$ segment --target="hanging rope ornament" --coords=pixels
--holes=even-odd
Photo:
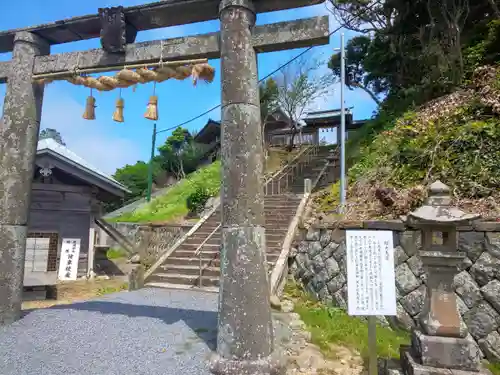
[[[92,88],[90,91],[90,95],[91,96],[87,97],[86,106],[84,113],[82,117],[87,120],[95,120],[95,107],[96,107],[95,103],[95,99],[92,94]]]
[[[146,112],[144,116],[147,119],[156,121],[157,119],[158,121],[158,98],[155,94],[156,82],[154,82],[153,90],[153,94],[149,99],[149,100]]]
[[[121,88],[120,90],[120,95],[116,102],[116,108],[113,114],[113,117],[112,117],[115,122],[120,122],[120,123],[124,122],[124,117],[123,113],[124,107],[124,101],[122,97],[121,96]]]
[[[148,81],[150,78],[153,82],[153,95],[150,97],[144,117],[149,120],[158,121],[158,98],[155,94],[156,88],[156,82],[160,82],[163,80],[158,71],[151,71],[148,69],[143,69],[136,73],[141,76],[144,81]],[[164,67],[163,56],[163,39],[160,43],[160,56],[158,69],[162,69]]]

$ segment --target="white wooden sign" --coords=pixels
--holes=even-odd
[[[351,230],[346,232],[347,264],[348,308],[349,315],[375,316],[380,315],[393,316],[397,314],[396,307],[396,300],[393,239],[392,231]]]
[[[77,280],[78,263],[80,250],[80,239],[64,238],[62,242],[60,261],[58,275],[59,280]]]

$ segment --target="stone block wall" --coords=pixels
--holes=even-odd
[[[135,238],[138,247],[139,245],[141,262],[148,269],[164,253],[178,240],[188,232],[193,227],[190,225],[157,225],[151,224],[139,226]]]
[[[147,267],[151,265],[181,237],[191,229],[193,225],[160,224],[154,224],[118,223],[109,223],[136,246],[141,250],[141,262]],[[119,245],[101,229],[98,227],[99,245],[106,247],[119,247]]]
[[[307,291],[323,302],[331,303],[343,308],[347,308],[347,287],[345,230],[393,230],[396,292],[397,296],[397,317],[380,317],[381,322],[392,326],[409,330],[416,326],[424,302],[427,276],[418,254],[421,244],[420,232],[407,227],[400,221],[372,221],[368,222],[346,222],[300,229],[300,233],[291,252],[291,272],[295,279],[301,282]],[[471,337],[477,342],[484,356],[491,360],[500,361],[500,222],[477,222],[473,227],[458,228],[458,250],[466,253],[466,257],[454,281],[454,288],[456,293],[460,315],[467,326]]]

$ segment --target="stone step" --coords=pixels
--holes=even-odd
[[[160,268],[165,267],[172,265],[184,266],[184,265],[188,266],[192,266],[199,267],[199,258],[197,257],[189,258],[185,258],[169,257],[166,261],[164,265],[160,266]],[[210,266],[211,267],[220,267],[220,259],[218,258],[214,259],[202,257],[202,267]],[[272,262],[268,261],[268,267],[275,264]]]
[[[195,255],[195,250],[185,250],[181,248],[176,249],[172,255],[173,258],[194,259],[199,260],[199,256]],[[207,261],[212,260],[219,259],[219,251],[217,247],[217,250],[202,250],[201,255],[202,259]],[[267,248],[266,255],[267,261],[272,262],[276,261],[277,258],[281,252],[282,248]],[[168,264],[168,260],[172,258],[168,257],[166,261]]]
[[[289,194],[273,195],[269,194],[264,196],[265,203],[268,202],[273,202],[273,201],[286,199],[289,200],[295,200],[299,198],[296,194]]]
[[[185,250],[182,245],[180,247],[173,252],[172,256],[176,257],[177,258],[191,258],[198,259],[198,258],[195,254],[195,250],[193,249]],[[217,246],[217,250],[213,250],[207,251],[203,250],[202,253],[202,257],[205,258],[211,259],[218,258],[219,256],[219,251]],[[168,257],[167,260],[168,262]]]
[[[273,225],[276,224],[280,224],[280,228],[288,228],[289,224],[289,223],[292,219],[292,217],[289,217],[285,218],[276,218],[271,220],[267,220],[264,226],[267,232],[268,231],[276,231],[277,227]],[[202,231],[210,233],[218,227],[220,228],[220,223],[205,223],[199,227],[197,231],[193,233],[198,233]]]
[[[208,235],[199,235],[195,233],[182,243],[190,245],[195,244],[200,244],[207,239]],[[266,233],[266,244],[281,244],[285,238],[285,234],[281,234],[275,235]],[[221,243],[221,235],[220,231],[216,231],[210,238],[206,243],[216,245]]]
[[[270,227],[272,228],[266,227],[265,231],[266,235],[281,235],[285,236],[288,230],[288,226],[285,226],[281,227]],[[202,226],[198,230],[193,233],[193,236],[198,235],[203,236],[203,239],[210,234],[211,234],[215,227],[210,227],[206,228]],[[220,233],[220,228],[218,229],[213,235]]]
[[[271,219],[276,216],[282,216],[293,217],[295,214],[298,207],[298,205],[294,205],[293,207],[289,207],[285,209],[273,209],[272,211],[265,213],[264,218],[267,220]],[[220,216],[213,216],[208,219],[204,222],[207,223],[220,222],[222,217]]]
[[[147,279],[147,283],[156,283],[158,282],[162,283],[175,284],[179,284],[189,286],[199,286],[199,275],[191,275],[168,273],[170,274],[162,273],[155,273]],[[209,277],[203,276],[201,280],[201,285],[205,287],[218,287],[220,281],[219,277]]]
[[[188,249],[195,249],[199,246],[205,241],[206,237],[202,240],[196,239],[189,239],[182,244],[183,248]],[[223,242],[219,235],[218,237],[213,236],[209,240],[204,243],[204,247],[208,248],[212,247],[219,248],[220,244]],[[282,247],[283,238],[275,241],[271,241],[268,239],[266,239],[266,246],[271,248],[278,247]]]
[[[220,243],[218,244],[205,244],[201,247],[201,251],[207,254],[211,254],[215,252],[218,252],[220,248]],[[178,249],[179,251],[190,252],[194,253],[198,248],[200,244],[182,244]]]
[[[200,271],[199,263],[196,265],[183,265],[169,264],[168,263],[160,267],[161,271],[156,272],[158,273],[165,274],[172,274],[195,275],[199,275]],[[220,273],[220,268],[213,266],[207,266],[202,264],[202,275],[206,277],[219,277]]]
[[[296,208],[293,209],[295,210],[285,211],[275,211],[270,215],[266,215],[265,217],[265,221],[268,222],[272,222],[278,220],[287,220],[293,218],[296,212]],[[203,226],[211,226],[215,227],[220,223],[221,219],[220,217],[214,217],[205,221],[202,225]]]
[[[176,249],[172,255],[178,257],[194,257],[198,246],[193,246],[189,245],[185,246],[183,244]],[[220,245],[205,246],[205,244],[201,249],[203,256],[207,258],[211,258],[218,257],[219,253]],[[273,254],[277,252],[281,252],[282,246],[266,246],[266,252],[269,256],[269,254]]]
[[[199,265],[199,257],[176,257],[174,252],[174,254],[167,258],[163,265],[162,264],[159,268],[170,265]],[[207,257],[202,255],[202,264],[207,265],[220,266],[220,258],[215,258]]]
[[[278,205],[278,206],[283,204],[284,203],[294,203],[298,201],[300,201],[300,197],[296,195],[295,194],[293,198],[290,198],[285,195],[280,194],[280,195],[275,194],[273,195],[269,195],[270,198],[266,199],[264,203],[264,207],[272,207]],[[290,178],[289,181],[291,181]]]
[[[192,285],[174,284],[163,282],[149,282],[145,284],[146,287],[166,289],[185,290],[216,293],[220,292],[218,287],[197,287]]]
[[[270,203],[265,203],[264,208],[265,212],[267,213],[271,213],[275,209],[289,209],[294,206],[297,206],[300,202],[301,198],[299,199],[290,200],[288,199],[277,199],[274,201]],[[220,215],[220,210],[218,210],[212,215]],[[282,183],[281,187],[282,189],[286,186]],[[289,186],[292,182],[293,181],[289,181]],[[279,195],[275,195],[278,196],[279,198]],[[277,189],[276,192],[277,194]]]
[[[265,223],[266,227],[271,224],[273,225],[276,224],[280,224],[280,226],[286,226],[288,229],[289,222],[292,220],[293,216],[291,215],[289,216],[278,216],[271,218],[266,218]],[[205,229],[205,230],[209,229],[209,233],[219,226],[220,222],[213,221],[215,222],[206,222],[201,225],[198,230]],[[270,228],[265,228],[270,230],[275,228]]]
[[[155,282],[164,282],[178,285],[178,284],[190,286],[193,285],[198,286],[200,278],[199,276],[200,270],[199,265],[191,264],[183,265],[167,264],[169,265],[164,265],[146,280],[148,283]],[[220,267],[211,265],[209,266],[202,264],[202,285],[207,286],[217,286],[220,278]],[[268,262],[268,269],[271,273],[275,262]]]
[[[202,248],[201,247],[202,252],[209,254],[210,254],[217,251],[218,252],[220,248],[221,242],[214,244],[204,244]],[[198,248],[200,244],[187,244],[183,243],[176,251],[195,252]],[[266,247],[267,249],[272,250],[281,249],[282,245],[281,243],[276,243],[268,244],[267,242]]]

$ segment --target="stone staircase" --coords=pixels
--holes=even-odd
[[[220,272],[219,252],[221,244],[221,213],[220,207],[162,263],[146,280],[146,286],[179,289],[200,288],[207,291],[218,291]],[[302,167],[290,168],[288,174],[293,172],[294,176],[285,176],[287,183],[281,174],[276,177],[281,179],[279,188],[272,189],[279,193],[265,195],[265,212],[267,260],[270,272],[281,252],[282,245],[287,233],[289,225],[295,214],[304,192],[304,178],[314,180],[325,164],[326,157],[329,153],[329,149],[320,148],[316,155],[307,156],[307,162],[301,161]]]
[[[304,179],[310,179],[312,183],[313,183],[320,173],[325,165],[326,159],[330,153],[329,149],[321,148],[318,153],[316,157],[311,160],[308,165],[300,174],[300,178],[296,178],[293,182],[288,189],[290,193],[302,195],[304,192]],[[322,182],[326,182],[330,179],[326,178],[322,178],[318,183],[317,187],[324,187],[324,183]],[[327,173],[333,173],[337,176],[339,171],[335,170],[336,171],[330,171]]]

